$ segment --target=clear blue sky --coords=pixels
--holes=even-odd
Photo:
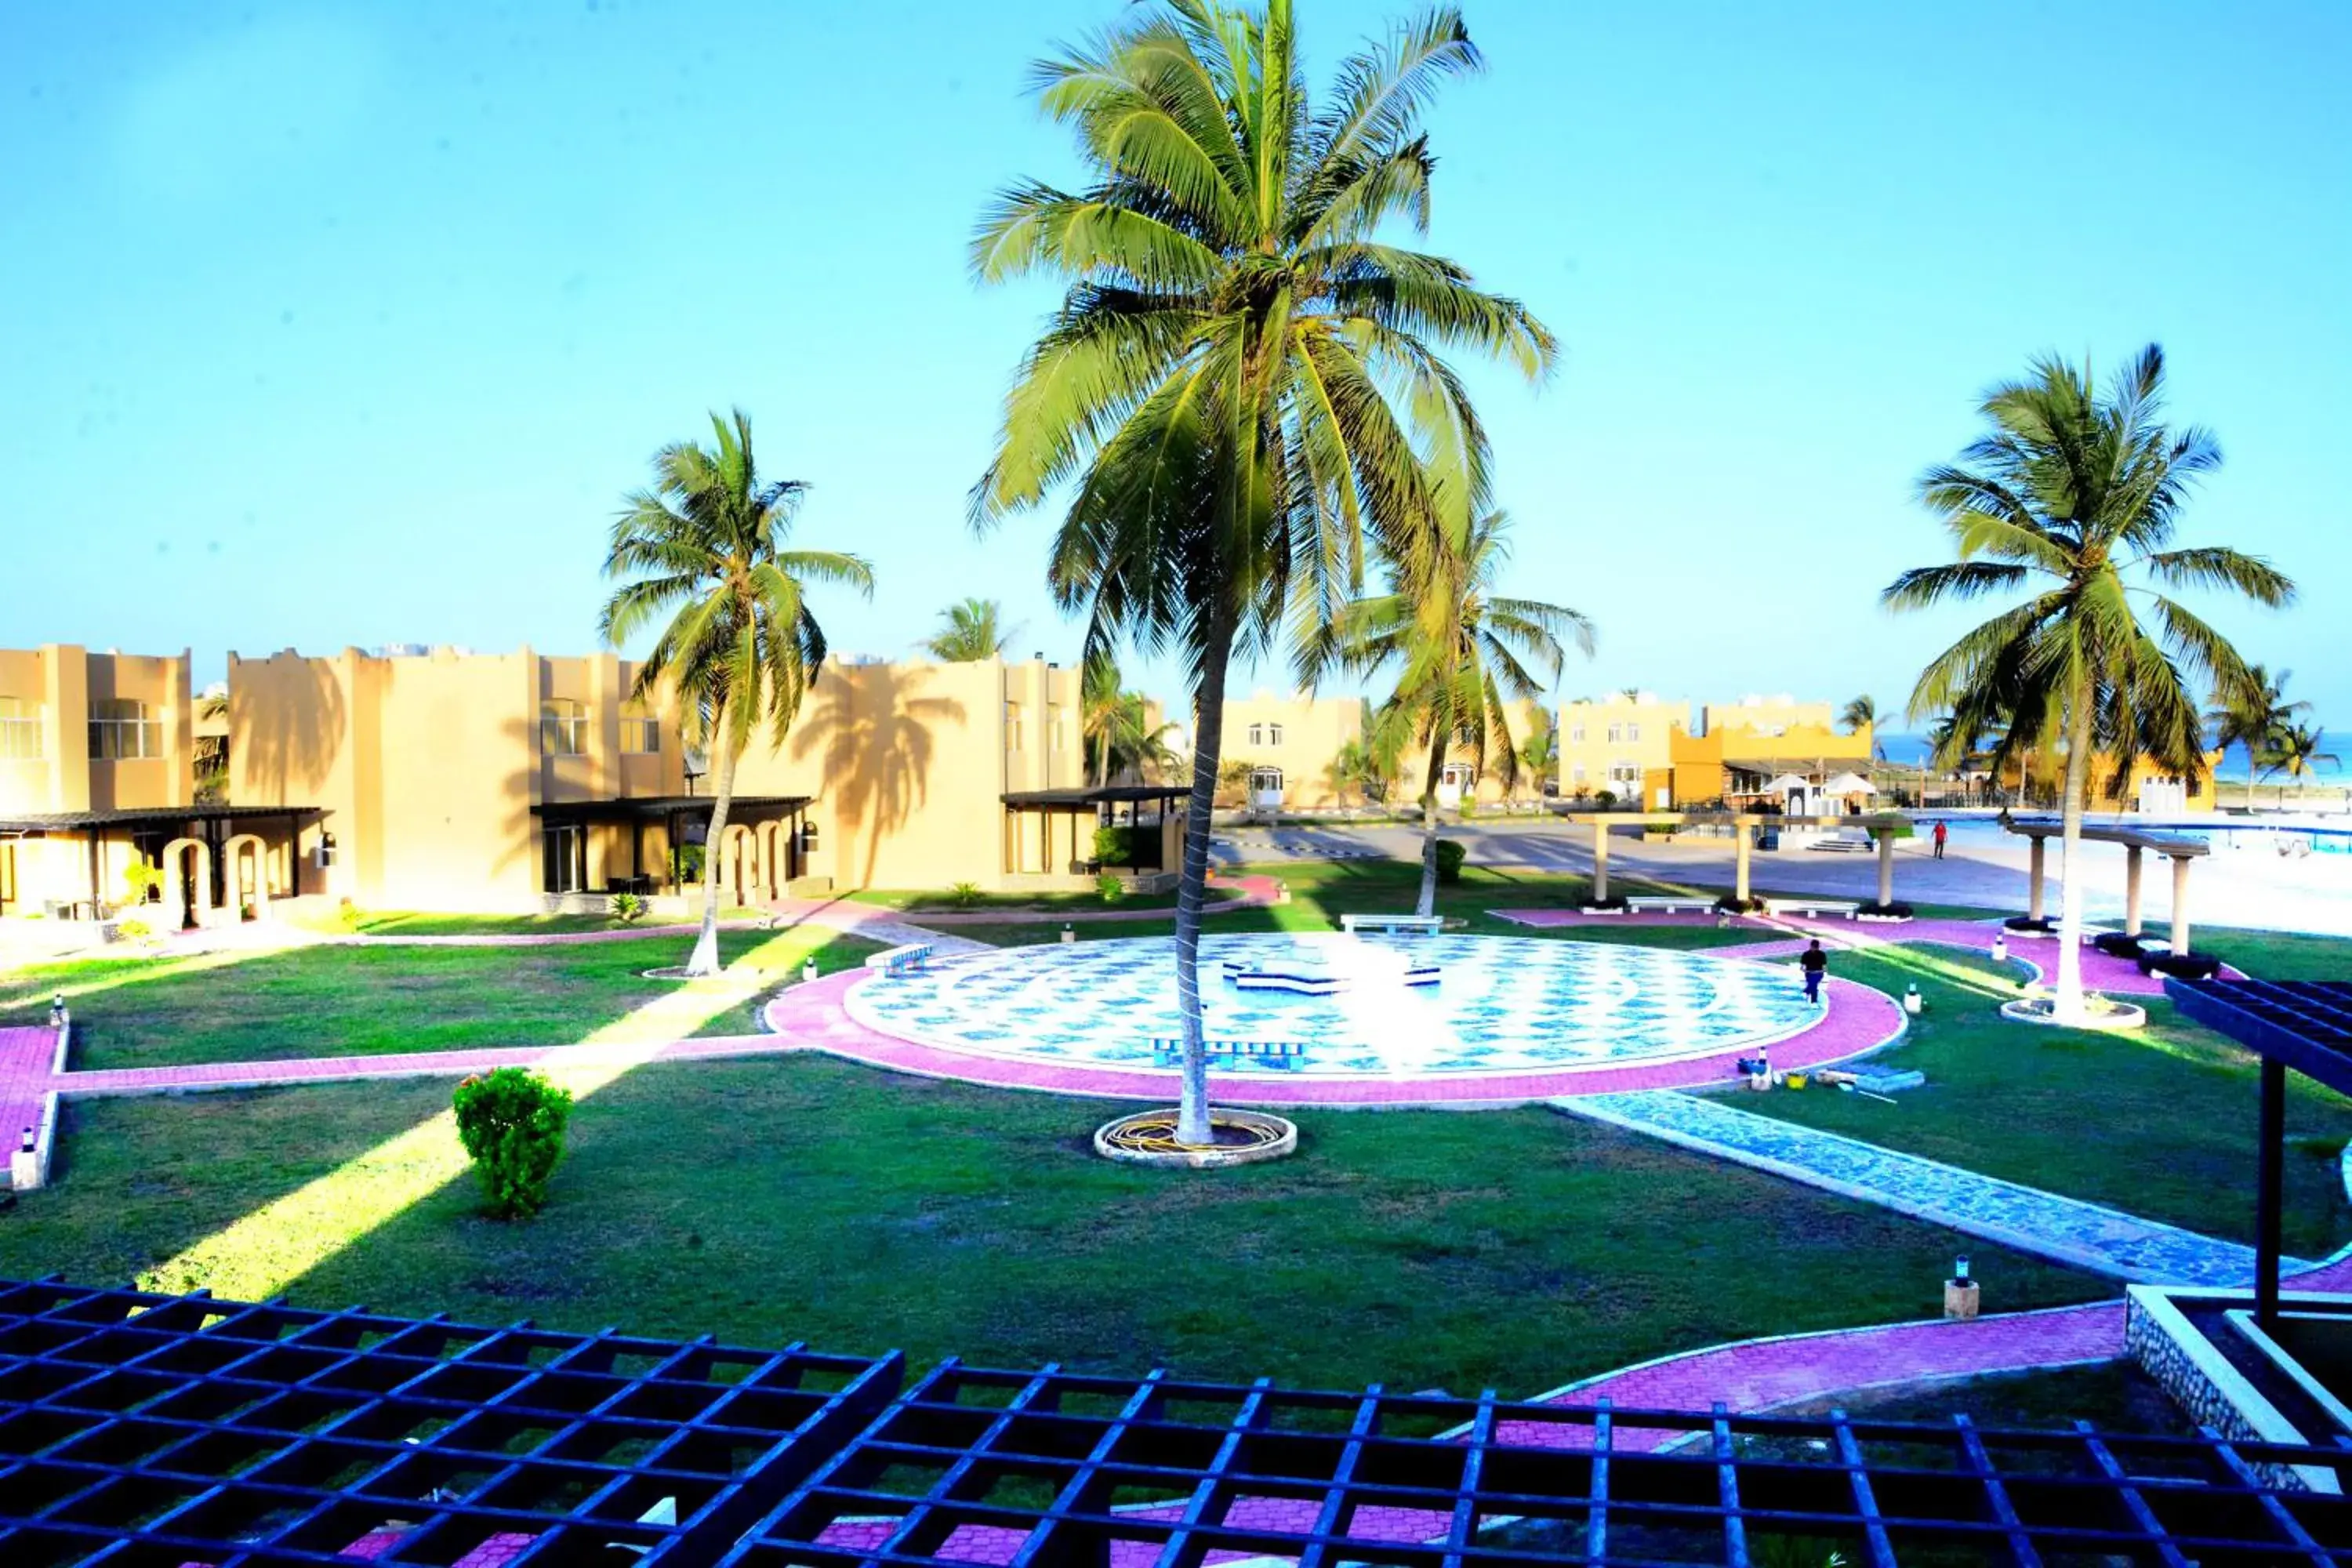
[[[973,288],[964,240],[991,188],[1015,176],[1070,177],[1068,146],[1019,93],[1025,61],[1119,9],[1116,0],[488,4],[89,4],[0,6],[0,471],[7,476],[0,639],[198,650],[200,678],[238,652],[411,641],[584,652],[592,644],[605,521],[654,449],[733,402],[752,410],[771,468],[814,482],[805,536],[871,556],[879,595],[821,606],[839,648],[900,654],[961,594],[1003,597],[1032,648],[1075,649],[1041,589],[1046,517],[975,541],[962,521],[1009,371],[1050,296]],[[1530,303],[1564,341],[1561,373],[1541,393],[1477,375],[1517,534],[1515,588],[1591,612],[1601,652],[1563,681],[1567,693],[1637,684],[1696,698],[1769,689],[1895,703],[1956,620],[1883,616],[1875,590],[1943,548],[1909,485],[1972,434],[1975,395],[2048,348],[2113,361],[2153,337],[2171,353],[2177,412],[2216,427],[2230,460],[2190,514],[2189,533],[2269,554],[2305,584],[2298,611],[2219,613],[2250,657],[2290,666],[2324,720],[2352,725],[2352,668],[2338,658],[2352,603],[2340,462],[2352,340],[2351,5],[1600,5],[1480,0],[1466,14],[1492,68],[1438,106],[1435,246]],[[1396,7],[1299,0],[1319,70]]]

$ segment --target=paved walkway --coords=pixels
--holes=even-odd
[[[1670,1092],[1648,1092],[1561,1100],[1557,1109],[1857,1199],[2117,1279],[2203,1285],[2238,1285],[2252,1279],[2252,1248],[2092,1204],[1747,1110],[1713,1098]]]

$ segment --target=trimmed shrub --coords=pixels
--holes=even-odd
[[[520,1068],[504,1068],[462,1079],[454,1095],[454,1106],[460,1139],[484,1187],[492,1216],[506,1219],[529,1217],[543,1207],[549,1185],[563,1153],[566,1126],[573,1100],[570,1092]]]
[[[2101,933],[2092,939],[2092,946],[2100,952],[2115,957],[2136,960],[2142,956],[2144,937],[2137,935],[2110,931]]]
[[[1626,895],[1613,892],[1606,899],[1595,899],[1591,897],[1589,891],[1582,907],[1589,910],[1622,910],[1627,907]]]
[[[2027,916],[2008,917],[2003,922],[2005,929],[2016,931],[2048,933],[2056,931],[2056,922],[2046,918],[2037,919]]]
[[[644,918],[647,910],[646,901],[642,896],[626,892],[612,894],[610,904],[610,916],[613,921],[623,925],[632,924]]]
[[[2193,952],[2179,953],[2145,953],[2137,960],[2137,966],[2144,974],[2161,974],[2192,980],[2209,979],[2217,974],[2221,965],[2220,958]]]
[[[982,890],[978,884],[971,881],[962,881],[955,884],[949,889],[948,897],[950,902],[959,909],[969,909],[978,904],[983,897]]]
[[[1102,826],[1095,829],[1092,858],[1100,866],[1136,866],[1140,851],[1148,845],[1156,851],[1160,829],[1156,827]]]
[[[1466,855],[1466,848],[1459,842],[1441,838],[1436,845],[1436,864],[1437,880],[1442,884],[1457,884]]]
[[[1112,873],[1104,872],[1097,876],[1096,886],[1097,894],[1105,903],[1115,903],[1121,901],[1127,896],[1127,886],[1123,879]]]
[[[116,923],[116,931],[119,938],[127,941],[142,941],[153,935],[152,926],[144,920],[133,918],[120,919]]]
[[[1612,790],[1604,788],[1595,793],[1593,798],[1599,807],[1605,810],[1612,807],[1617,804],[1618,796]]]
[[[1865,900],[1859,905],[1858,914],[1892,919],[1911,919],[1915,913],[1913,906],[1902,900],[1895,900],[1882,905],[1875,900]]]
[[[1752,898],[1744,901],[1730,894],[1724,894],[1715,900],[1714,908],[1719,912],[1737,915],[1756,912],[1763,908],[1762,900]]]

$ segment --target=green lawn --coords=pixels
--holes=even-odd
[[[496,915],[407,911],[365,911],[358,920],[354,933],[377,936],[421,936],[563,933],[613,931],[625,928],[606,914]],[[730,906],[721,910],[722,920],[763,918],[768,910]],[[643,925],[675,925],[699,921],[699,901],[693,915],[674,920],[647,916],[637,923]],[[315,923],[318,929],[340,932],[345,928],[331,921]]]
[[[1719,1340],[1932,1314],[1957,1237],[1941,1230],[1548,1112],[1326,1112],[1306,1118],[1297,1157],[1215,1174],[1146,1172],[1100,1162],[1087,1145],[1108,1106],[902,1078],[814,1057],[645,1067],[581,1102],[550,1209],[527,1225],[486,1221],[469,1181],[446,1185],[289,1285],[296,1301],[551,1324],[870,1351],[1135,1373],[1162,1363],[1192,1376],[1533,1394],[1567,1379]],[[126,1279],[447,1105],[447,1085],[403,1083],[97,1102],[69,1107],[60,1181],[0,1215],[0,1276],[60,1272],[76,1279]],[[2104,1281],[1971,1243],[1990,1306],[2025,1308],[2110,1295]]]
[[[1739,1106],[2217,1235],[2252,1241],[2257,1089],[2253,1058],[2214,1033],[2177,1018],[2168,1005],[2154,1002],[2147,1029],[2110,1034],[2040,1028],[2000,1022],[1992,1009],[2016,988],[1983,961],[1947,949],[1892,950],[1883,957],[1837,954],[1832,972],[1897,994],[1916,981],[1927,1008],[1902,1043],[1877,1058],[1887,1067],[1923,1070],[1929,1082],[1888,1106],[1851,1095],[1809,1091],[1740,1098]],[[2298,1075],[2290,1075],[2285,1246],[2302,1257],[2321,1257],[2352,1236],[2352,1206],[2346,1200],[2336,1156],[2352,1133],[2352,1105]]]
[[[95,959],[28,967],[0,975],[0,1026],[44,1019],[51,994],[64,989],[75,1019],[74,1068],[91,1069],[574,1042],[678,991],[676,984],[642,978],[642,970],[684,962],[688,941],[677,935],[603,942],[523,948],[317,946],[205,958]],[[813,954],[826,972],[860,963],[878,944],[813,927],[780,931],[722,931],[721,956],[730,963],[745,959],[781,976]],[[729,997],[721,1009],[682,1026],[680,1033],[739,1033],[758,1028],[753,1001]]]
[[[1110,902],[1092,890],[1058,893],[1039,892],[975,893],[961,898],[946,890],[860,889],[845,895],[851,900],[913,913],[1002,910],[1088,911],[1106,910],[1173,910],[1174,893],[1133,895]]]

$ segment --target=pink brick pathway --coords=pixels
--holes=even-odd
[[[15,1151],[23,1129],[39,1125],[47,1095],[51,1090],[51,1071],[57,1039],[55,1032],[45,1026],[0,1028],[0,1140],[5,1140],[5,1151]]]
[[[952,1051],[885,1036],[855,1021],[841,1005],[842,994],[857,984],[888,984],[860,973],[840,974],[785,990],[766,1006],[767,1026],[802,1045],[896,1071],[1006,1088],[1124,1100],[1165,1100],[1175,1091],[1176,1071],[1124,1069]],[[1216,1097],[1223,1103],[1271,1107],[1508,1104],[1635,1089],[1688,1088],[1726,1083],[1735,1076],[1736,1050],[1680,1061],[1561,1072],[1320,1079],[1218,1075]],[[1902,1032],[1899,1005],[1878,991],[1852,982],[1832,981],[1829,1007],[1821,1023],[1770,1047],[1776,1067],[1804,1068],[1842,1060],[1875,1047]]]

